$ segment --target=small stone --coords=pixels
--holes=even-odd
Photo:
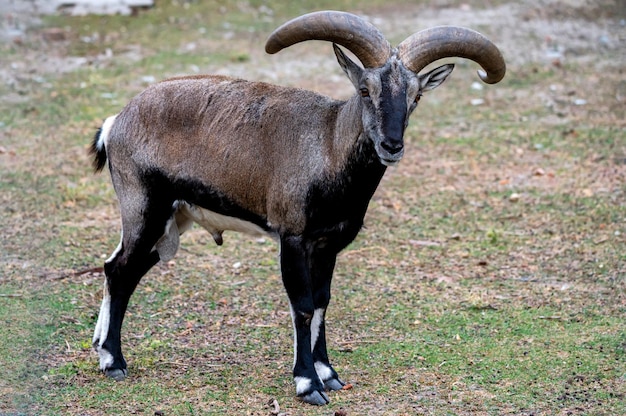
[[[509,197],[509,201],[512,202],[518,202],[520,200],[521,196],[519,193],[512,193]]]

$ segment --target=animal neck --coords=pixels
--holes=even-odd
[[[362,103],[359,96],[354,96],[344,103],[338,117],[338,123],[344,129],[337,129],[337,142],[342,143],[344,155],[344,166],[339,175],[343,177],[338,182],[354,193],[353,197],[361,201],[362,208],[365,210],[369,201],[379,184],[386,170],[386,166],[381,163],[377,154],[372,140],[365,134],[362,121]]]
[[[380,163],[373,144],[365,132],[362,119],[362,103],[360,97],[354,95],[349,99],[342,103],[335,122],[334,153],[342,159],[342,164],[344,168],[351,167],[359,169],[365,166],[376,169],[377,165],[384,168],[384,166]],[[382,168],[381,176],[384,171]]]

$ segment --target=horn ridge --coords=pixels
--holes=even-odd
[[[391,46],[380,31],[373,25],[360,17],[350,13],[337,11],[321,11],[306,14],[288,21],[276,29],[269,37],[266,43],[265,49],[267,53],[273,54],[296,43],[308,40],[318,40],[329,41],[343,46],[352,52],[366,68],[374,68],[384,65],[391,55]]]
[[[417,73],[429,64],[439,59],[450,57],[460,57],[470,59],[479,64],[485,71],[478,71],[479,76],[485,83],[495,84],[503,78],[506,72],[506,65],[498,48],[488,39],[478,32],[467,28],[452,26],[439,26],[420,31],[410,36],[398,45],[398,54],[401,60],[408,69]]]

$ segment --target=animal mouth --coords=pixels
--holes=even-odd
[[[396,158],[392,159],[385,158],[383,157],[379,157],[380,162],[384,165],[388,167],[392,167],[398,165],[401,159],[401,157]]]
[[[383,148],[378,144],[376,144],[375,147],[376,154],[380,162],[385,166],[389,167],[394,166],[398,164],[402,158],[404,154],[404,149],[402,149],[396,153],[392,153]]]

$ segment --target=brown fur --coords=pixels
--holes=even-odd
[[[267,218],[269,223],[291,228],[290,232],[300,232],[304,225],[303,210],[293,208],[305,202],[307,185],[315,177],[331,177],[344,166],[350,151],[356,143],[360,128],[353,126],[337,127],[338,109],[345,119],[351,111],[360,111],[358,99],[343,108],[342,103],[309,91],[219,76],[193,76],[173,78],[153,85],[134,98],[117,117],[107,144],[107,153],[112,165],[119,170],[156,168],[182,179],[195,178],[228,195],[234,203],[251,212]]]

